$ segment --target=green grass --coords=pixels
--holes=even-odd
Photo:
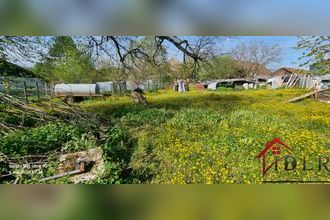
[[[82,122],[38,124],[28,118],[21,119],[19,114],[13,117],[10,112],[16,111],[14,107],[0,113],[0,119],[8,123],[24,124],[27,128],[0,135],[0,150],[8,156],[17,156],[55,152],[73,152],[97,146],[103,147],[107,171],[94,182],[97,183],[259,183],[265,180],[294,180],[321,181],[328,180],[328,171],[324,169],[318,171],[317,155],[329,156],[330,105],[309,99],[293,103],[284,103],[289,99],[305,93],[307,91],[289,89],[267,90],[266,89],[238,91],[228,89],[216,91],[194,90],[184,93],[163,90],[146,94],[149,106],[133,104],[129,94],[101,99],[88,100],[76,105],[89,112],[97,114],[101,122],[101,127],[98,122],[86,124]],[[299,160],[295,171],[284,171],[282,161],[277,172],[271,171],[263,178],[261,174],[261,161],[255,157],[273,137],[278,137],[292,149],[291,153]],[[37,183],[40,178],[54,174],[57,162],[54,160],[49,168],[45,169],[38,176],[22,175],[21,183]],[[303,172],[301,158],[305,156],[309,160],[308,167],[313,167],[313,171]],[[50,100],[42,103],[45,109],[52,111],[49,106],[59,100]],[[0,163],[0,172],[8,172],[8,167]],[[67,182],[69,179],[58,179],[57,183]]]
[[[305,90],[258,90],[236,91],[192,91],[184,93],[163,90],[156,93],[150,93],[146,95],[149,103],[148,107],[133,104],[129,96],[112,97],[105,101],[101,100],[87,101],[81,104],[84,109],[96,113],[114,123],[127,132],[134,144],[129,144],[133,148],[129,166],[131,168],[130,177],[133,182],[173,183],[255,183],[265,180],[274,180],[284,178],[298,180],[325,180],[328,176],[326,171],[304,173],[298,170],[290,172],[286,171],[273,172],[263,178],[260,173],[260,161],[254,157],[264,148],[265,143],[276,137],[280,138],[293,149],[293,154],[298,157],[315,155],[319,154],[328,155],[329,149],[329,135],[330,121],[328,116],[330,111],[329,105],[312,100],[306,100],[295,103],[283,103],[288,99],[303,94]],[[311,165],[317,166],[314,159]]]

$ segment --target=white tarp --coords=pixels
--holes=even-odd
[[[219,83],[215,82],[211,82],[213,83],[208,84],[207,89],[212,90],[216,90],[217,88],[217,84]]]
[[[249,83],[245,83],[242,85],[245,90],[249,89]]]
[[[96,84],[56,84],[54,88],[54,93],[57,94],[98,94],[100,93],[99,86]]]

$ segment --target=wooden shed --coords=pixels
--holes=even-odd
[[[272,75],[273,77],[277,77],[281,76],[283,81],[283,82],[287,82],[292,74],[299,75],[307,75],[308,73],[308,71],[302,69],[298,69],[287,67],[283,67],[273,72]]]

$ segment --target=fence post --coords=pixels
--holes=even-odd
[[[46,99],[48,95],[47,90],[47,83],[45,82],[44,88],[45,94]]]
[[[36,82],[36,86],[37,96],[38,102],[40,100],[40,96],[39,85],[37,81]]]
[[[315,79],[314,86],[314,90],[315,94],[314,95],[314,99],[318,99],[318,94],[317,83]]]
[[[51,94],[52,99],[55,95],[55,85],[52,81],[51,86],[51,90],[50,88]]]
[[[28,99],[27,88],[26,83],[24,80],[23,87],[24,85],[23,92],[24,90],[24,95],[26,103],[28,103]]]
[[[9,94],[10,94],[11,86],[9,79],[8,82],[6,79],[4,82],[3,80],[3,85],[6,93]]]

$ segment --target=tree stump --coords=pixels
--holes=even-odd
[[[131,94],[131,97],[133,101],[134,102],[138,104],[148,105],[147,104],[147,102],[145,96],[144,98],[144,93],[142,89],[138,88],[136,89],[134,89]]]

